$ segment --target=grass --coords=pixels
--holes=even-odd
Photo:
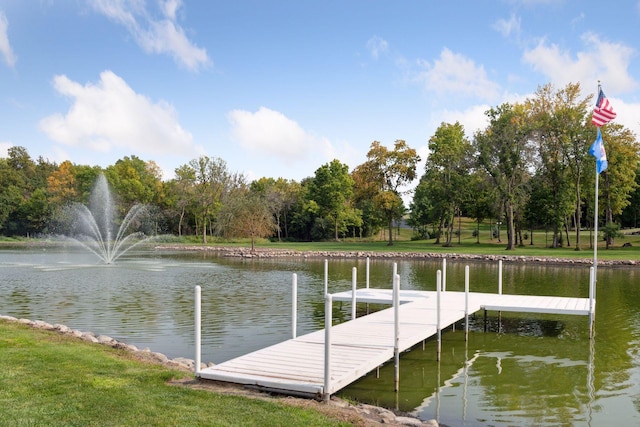
[[[529,239],[525,239],[525,244],[512,251],[506,251],[506,230],[501,230],[502,242],[491,236],[489,223],[480,226],[480,244],[473,234],[476,224],[472,220],[462,219],[460,229],[460,239],[454,235],[452,247],[445,247],[441,244],[435,244],[435,239],[423,240],[410,240],[413,233],[411,229],[403,228],[394,230],[394,246],[388,246],[388,234],[382,234],[369,239],[345,238],[339,241],[305,242],[271,241],[263,239],[256,241],[256,248],[287,249],[302,251],[318,251],[411,252],[448,253],[479,255],[507,255],[541,257],[574,258],[592,259],[593,255],[593,248],[590,244],[590,234],[588,230],[581,232],[581,241],[580,250],[575,249],[575,232],[570,233],[571,246],[558,248],[550,248],[551,233],[547,233],[543,230],[534,230],[532,246]],[[632,230],[627,230],[625,235],[615,239],[614,244],[607,250],[603,241],[599,241],[598,258],[604,260],[629,260],[640,261],[640,235],[631,234]],[[246,247],[250,246],[250,240],[224,240],[208,237],[208,246],[231,246]],[[181,240],[176,243],[201,245],[201,241],[190,238]],[[621,247],[625,243],[629,243],[631,247]]]
[[[129,352],[86,342],[54,332],[33,329],[22,324],[0,321],[0,359],[3,365],[0,374],[0,425],[23,426],[118,426],[126,425],[180,426],[341,426],[352,425],[308,408],[303,408],[272,401],[227,395],[166,384],[169,380],[186,376],[184,372],[170,370],[162,366],[139,361]]]

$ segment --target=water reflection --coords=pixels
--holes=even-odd
[[[341,392],[344,397],[410,412],[424,419],[437,418],[445,425],[640,425],[640,301],[636,268],[599,268],[596,340],[589,340],[587,317],[490,313],[485,324],[483,313],[471,318],[469,341],[465,342],[461,325],[443,334],[442,359],[436,362],[436,342],[429,341],[402,356],[400,366],[400,393],[394,393],[393,364],[386,365]],[[202,313],[203,361],[222,361],[290,338],[291,332],[291,274],[298,274],[298,336],[324,327],[323,282],[324,260],[299,259],[265,260],[216,258],[204,253],[193,254],[162,252],[130,254],[115,266],[97,266],[81,254],[47,250],[1,250],[0,255],[0,314],[62,323],[77,329],[109,335],[142,348],[147,347],[171,356],[193,357],[193,287],[202,287]],[[589,268],[504,263],[503,292],[585,297],[588,293]],[[435,290],[435,271],[442,266],[440,260],[399,260],[398,267],[403,289]],[[329,292],[351,289],[351,267],[358,266],[358,287],[365,286],[365,260],[330,260]],[[498,269],[496,263],[471,263],[471,290],[496,293],[498,286]],[[371,260],[371,286],[391,288],[391,260]],[[464,262],[447,262],[447,290],[464,290]],[[338,322],[349,319],[351,306],[334,304],[334,318]],[[359,316],[381,307],[358,305]]]

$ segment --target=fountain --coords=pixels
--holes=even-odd
[[[90,198],[89,207],[79,203],[73,203],[64,211],[70,228],[67,237],[93,253],[106,264],[111,264],[128,251],[146,241],[151,239],[142,232],[132,230],[140,226],[141,218],[148,213],[147,205],[136,204],[126,214],[116,231],[115,207],[105,175],[99,174]]]

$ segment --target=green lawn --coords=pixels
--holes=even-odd
[[[280,242],[263,239],[256,242],[256,248],[285,249],[301,251],[348,251],[449,253],[479,255],[503,255],[593,259],[593,248],[590,244],[590,234],[588,230],[582,232],[580,250],[575,249],[575,232],[570,233],[571,246],[559,248],[550,248],[551,233],[546,234],[544,230],[533,231],[533,246],[530,239],[525,240],[524,245],[510,251],[506,251],[506,230],[501,231],[501,243],[495,238],[491,238],[488,223],[480,228],[480,244],[473,234],[475,224],[467,220],[462,223],[460,239],[455,235],[451,247],[445,247],[441,244],[435,244],[435,239],[423,240],[411,240],[412,229],[394,230],[394,244],[388,247],[386,234],[367,239],[347,238],[338,241],[310,242]],[[631,234],[629,229],[626,235],[616,238],[612,246],[606,250],[604,241],[600,241],[598,247],[598,258],[604,260],[629,260],[640,261],[640,235]],[[227,246],[250,247],[249,240],[236,240],[232,241],[209,238],[208,244],[212,246]],[[197,245],[202,244],[193,238],[177,242]],[[626,243],[630,243],[631,247],[622,247]]]
[[[131,353],[96,344],[92,344],[54,332],[33,329],[27,326],[0,320],[0,425],[5,426],[246,426],[327,426],[352,425],[331,419],[316,411],[276,402],[222,394],[170,385],[166,381],[188,375],[183,372],[169,370],[160,365],[146,363],[135,360]]]

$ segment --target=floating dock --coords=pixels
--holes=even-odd
[[[348,301],[352,303],[352,320],[282,342],[207,368],[196,370],[196,377],[206,379],[253,386],[278,393],[328,399],[331,395],[384,364],[395,359],[397,368],[398,354],[432,337],[437,337],[439,352],[441,330],[480,310],[590,316],[590,327],[595,311],[595,300],[590,289],[590,298],[579,298],[481,293],[467,292],[442,291],[439,271],[437,291],[399,290],[399,275],[393,290],[366,288],[326,295],[325,325],[332,325],[332,301]],[[390,308],[355,318],[355,303],[393,304]],[[196,335],[199,342],[199,320],[196,318]],[[196,300],[199,305],[199,288],[196,288]],[[199,368],[199,348],[195,365]]]

